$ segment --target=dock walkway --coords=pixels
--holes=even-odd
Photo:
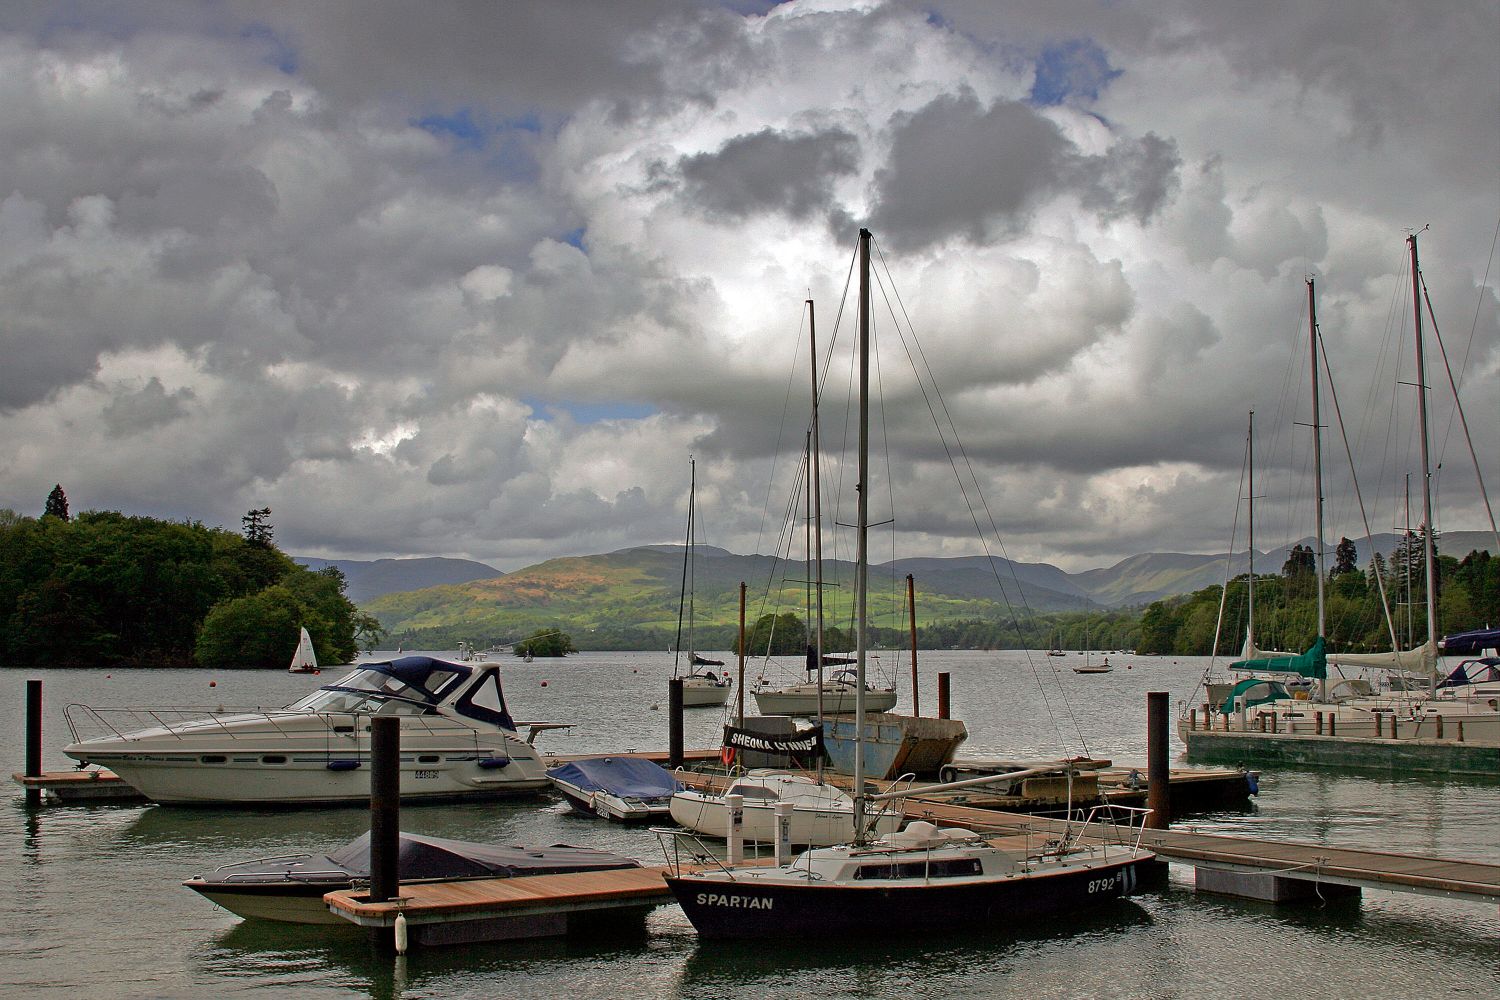
[[[1199,868],[1250,875],[1273,876],[1290,880],[1415,893],[1493,904],[1500,901],[1500,864],[1340,847],[1171,830],[1144,830],[1140,843],[1163,859]],[[906,803],[906,816],[998,835],[1014,835],[1027,831],[1061,833],[1067,826],[1061,821],[913,798]]]

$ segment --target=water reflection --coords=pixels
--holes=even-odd
[[[677,983],[676,995],[690,997],[797,994],[827,996],[845,993],[853,982],[878,979],[878,992],[894,996],[926,993],[921,984],[947,983],[950,988],[982,967],[987,982],[1002,983],[1015,972],[1016,955],[1063,949],[1094,948],[1124,941],[1153,922],[1149,912],[1133,900],[1121,900],[1110,906],[1084,914],[1033,922],[1023,928],[1011,927],[929,930],[893,926],[890,937],[775,941],[769,948],[767,941],[694,941]]]

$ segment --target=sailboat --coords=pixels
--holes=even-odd
[[[725,705],[733,683],[727,674],[721,676],[708,667],[721,666],[723,662],[702,657],[694,650],[695,598],[695,518],[696,462],[690,458],[690,486],[681,594],[673,670],[673,678],[681,676],[683,707],[709,707]],[[682,665],[682,643],[684,618],[687,624],[688,658],[688,672],[679,676],[679,669]]]
[[[1012,926],[1046,915],[1100,905],[1135,889],[1141,867],[1155,857],[1138,846],[1066,835],[1037,851],[990,844],[973,832],[920,821],[871,842],[865,833],[867,808],[906,793],[868,794],[861,741],[855,743],[851,843],[811,848],[784,862],[780,835],[775,866],[724,864],[693,871],[681,866],[664,878],[692,925],[704,938],[819,937],[837,933],[888,934],[1002,922]],[[867,650],[868,533],[870,232],[861,228],[859,239],[859,419],[855,599],[856,718],[862,725],[866,711],[864,681]]]
[[[1088,621],[1086,616],[1084,625],[1085,631],[1084,643],[1085,647],[1084,653],[1085,659],[1084,663],[1073,667],[1073,672],[1077,674],[1101,674],[1111,672],[1113,668],[1109,663],[1106,655],[1100,664],[1093,663],[1091,645],[1088,638]]]
[[[753,693],[761,715],[786,715],[821,719],[826,715],[854,712],[860,694],[868,711],[884,712],[894,707],[898,698],[895,688],[877,688],[863,680],[857,680],[854,670],[841,669],[826,677],[824,667],[853,665],[854,658],[827,654],[823,648],[824,630],[821,486],[819,467],[819,398],[816,329],[811,299],[807,299],[812,377],[812,409],[807,449],[808,559],[816,608],[809,607],[809,640],[806,653],[807,680],[801,682],[776,686],[758,686]]]
[[[318,674],[320,671],[311,639],[307,630],[304,626],[300,631],[299,641],[288,669],[289,674]]]
[[[1433,516],[1421,290],[1416,234],[1408,236],[1413,288],[1417,404],[1422,475],[1423,518],[1422,533],[1426,588],[1427,638],[1411,650],[1400,648],[1388,610],[1385,616],[1393,645],[1390,652],[1330,654],[1326,651],[1320,447],[1318,443],[1318,345],[1312,281],[1308,279],[1313,368],[1313,414],[1315,473],[1318,479],[1317,524],[1318,636],[1306,653],[1246,658],[1231,665],[1231,670],[1296,674],[1317,681],[1315,697],[1292,700],[1286,691],[1269,693],[1263,706],[1239,690],[1246,680],[1222,700],[1212,691],[1210,710],[1239,716],[1234,752],[1239,760],[1251,748],[1279,759],[1288,759],[1284,742],[1299,735],[1323,735],[1325,731],[1347,737],[1369,737],[1352,753],[1332,742],[1295,748],[1296,762],[1444,771],[1473,768],[1475,773],[1493,773],[1493,764],[1460,763],[1459,754],[1441,746],[1445,719],[1459,723],[1455,731],[1467,754],[1476,746],[1500,744],[1500,709],[1495,701],[1443,697],[1439,666],[1436,563],[1432,535]],[[1396,691],[1376,696],[1367,683],[1348,679],[1336,687],[1352,687],[1353,694],[1343,697],[1328,687],[1328,660],[1345,667],[1361,667],[1426,678],[1425,691]],[[1178,724],[1190,752],[1213,752],[1225,739],[1212,735],[1212,716],[1204,721],[1210,733]],[[1257,727],[1270,726],[1265,732],[1251,732],[1247,709],[1257,707]],[[1435,738],[1433,744],[1414,751],[1411,741]],[[1377,745],[1393,748],[1380,754],[1372,752]]]

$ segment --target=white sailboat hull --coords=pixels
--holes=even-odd
[[[821,806],[795,805],[790,820],[790,843],[813,846],[828,846],[848,842],[852,827],[852,810],[829,803]],[[670,811],[672,820],[702,835],[727,840],[729,833],[729,811],[723,797],[696,792],[679,792],[672,797]],[[746,802],[743,808],[743,838],[749,842],[774,843],[776,836],[776,820],[773,804]],[[872,829],[877,836],[896,832],[902,819],[900,812],[887,811],[871,817]]]
[[[786,689],[754,691],[754,696],[759,712],[763,715],[788,715],[812,717],[819,710],[817,684],[800,684]],[[856,711],[856,691],[846,686],[824,685],[822,709],[825,714],[847,714]],[[865,708],[867,712],[887,712],[897,704],[897,693],[893,690],[867,690],[865,696]]]

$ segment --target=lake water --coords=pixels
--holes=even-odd
[[[641,934],[430,949],[399,958],[374,951],[359,932],[242,921],[178,885],[190,875],[235,860],[334,848],[365,830],[369,815],[360,809],[242,811],[131,805],[25,807],[18,790],[0,809],[0,884],[8,888],[0,929],[0,995],[8,997],[830,997],[1183,997],[1500,997],[1500,926],[1494,907],[1383,891],[1333,903],[1275,906],[1193,893],[1191,869],[1173,866],[1170,884],[1082,920],[929,935],[909,926],[869,943],[701,944],[675,905],[656,908]],[[936,671],[951,673],[954,714],[971,729],[965,755],[1017,757],[1086,753],[1144,763],[1146,691],[1169,690],[1174,704],[1191,696],[1205,661],[1115,655],[1112,674],[1081,676],[1068,669],[1078,657],[954,651],[923,654],[922,709],[936,710]],[[1343,773],[1266,770],[1250,810],[1191,818],[1178,825],[1208,830],[1500,862],[1500,783],[1378,779]],[[537,743],[555,754],[666,748],[668,656],[660,653],[586,653],[560,661],[504,661],[507,699],[516,719],[575,722],[574,730],[542,734]],[[2,750],[6,774],[24,767],[24,681],[43,678],[45,766],[66,769],[63,706],[74,701],[100,706],[284,706],[323,680],[277,672],[0,671],[0,702],[10,707],[14,737]],[[598,846],[659,864],[661,851],[650,833],[570,816],[556,798],[546,795],[518,801],[406,807],[401,818],[405,830],[463,839]],[[688,746],[715,746],[723,715],[713,708],[688,711]],[[900,679],[901,711],[910,709],[910,681]]]

